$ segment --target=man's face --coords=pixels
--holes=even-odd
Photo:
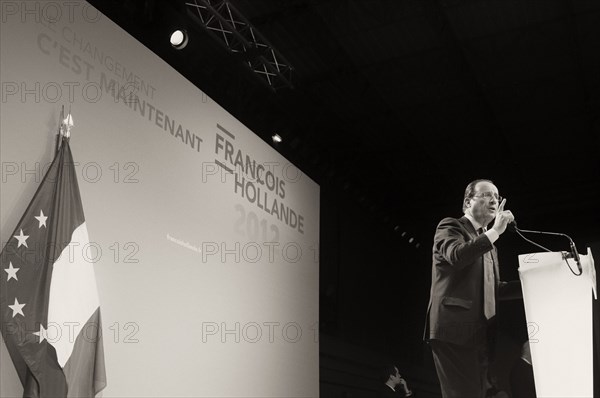
[[[470,213],[476,221],[485,226],[494,219],[497,213],[499,204],[498,197],[498,190],[495,185],[489,182],[484,181],[477,183],[473,197],[467,200],[467,207],[466,212]]]
[[[400,384],[401,376],[397,367],[395,367],[395,375],[391,375],[391,379],[395,386],[399,384]]]

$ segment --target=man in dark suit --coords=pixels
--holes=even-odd
[[[378,397],[381,398],[391,398],[410,397],[414,395],[408,387],[407,383],[400,374],[396,365],[387,365],[382,371],[382,378],[384,382],[380,389]]]
[[[444,398],[457,397],[461,398],[484,397],[489,384],[487,376],[488,362],[488,325],[495,314],[496,297],[507,283],[499,281],[497,252],[493,244],[505,231],[508,224],[514,220],[512,213],[504,208],[506,200],[500,197],[496,186],[489,180],[475,180],[466,187],[463,202],[463,218],[445,218],[438,224],[434,239],[432,270],[432,281],[424,339],[429,342]],[[492,228],[486,228],[494,220]]]

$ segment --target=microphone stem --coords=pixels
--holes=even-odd
[[[517,228],[515,229],[521,232],[531,233],[542,234],[552,235],[559,236],[567,237],[570,241],[572,239],[567,235],[562,233],[548,232],[544,231],[540,231],[528,230]]]

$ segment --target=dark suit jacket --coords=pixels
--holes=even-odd
[[[376,396],[379,398],[399,398],[406,397],[406,395],[403,391],[401,386],[397,386],[399,388],[394,391],[386,385],[384,384],[380,389],[379,394]]]
[[[383,385],[380,389],[379,391],[378,398],[397,398],[400,396],[399,395],[386,385]]]
[[[487,323],[483,310],[483,275],[484,253],[491,252],[494,260],[496,290],[496,295],[501,294],[507,283],[499,281],[498,259],[496,249],[485,234],[478,235],[468,218],[464,217],[459,219],[445,218],[439,223],[434,237],[431,288],[424,339],[435,339],[461,345],[478,345],[485,344]],[[520,295],[520,283],[517,290],[513,284],[511,295]]]

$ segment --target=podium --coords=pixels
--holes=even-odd
[[[593,345],[592,300],[597,298],[594,261],[589,247],[586,255],[581,255],[582,274],[578,277],[573,273],[579,273],[575,260],[560,252],[548,252],[519,255],[519,275],[521,280],[537,397],[593,397]]]

